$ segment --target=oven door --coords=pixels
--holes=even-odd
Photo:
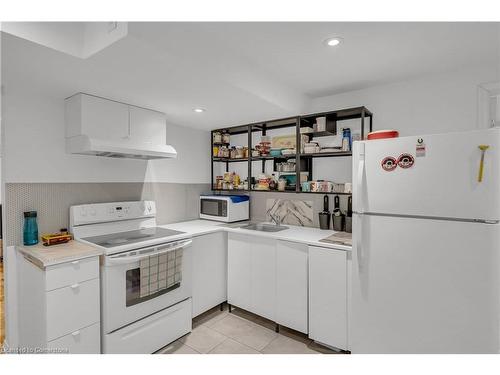
[[[220,220],[224,220],[228,218],[228,201],[223,199],[211,198],[200,198],[200,218],[204,218]]]
[[[109,333],[177,303],[191,296],[191,257],[190,246],[193,240],[183,240],[108,256],[104,257],[101,269],[102,291],[102,316],[103,332]]]

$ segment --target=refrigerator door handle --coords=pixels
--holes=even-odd
[[[355,214],[357,220],[355,220],[357,224],[355,229],[354,227],[353,232],[354,234],[355,232],[355,243],[354,243],[356,254],[358,269],[359,273],[361,273],[363,269],[363,257],[362,234],[362,225],[363,215],[357,214]]]
[[[356,193],[355,197],[356,205],[356,212],[360,213],[364,212],[364,204],[363,200],[364,192],[364,184],[365,162],[365,148],[363,143],[359,143],[359,157],[357,170],[356,187]]]

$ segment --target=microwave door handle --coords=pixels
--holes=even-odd
[[[110,257],[106,258],[106,264],[111,266],[116,265],[126,264],[136,262],[149,257],[150,256],[161,255],[182,248],[190,246],[192,244],[192,240],[187,240],[189,241],[185,241],[174,247],[170,247],[159,251],[150,253],[142,254],[134,256],[120,256]]]

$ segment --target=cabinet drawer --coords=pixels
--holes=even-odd
[[[47,341],[51,341],[80,329],[80,328],[89,326],[100,321],[99,294],[99,278],[81,283],[76,283],[71,286],[58,289],[46,293],[47,305]]]
[[[90,326],[73,332],[50,342],[47,344],[48,349],[59,350],[63,353],[76,354],[100,354],[100,324],[97,323]]]
[[[190,332],[192,328],[192,320],[191,316],[192,312],[191,298],[190,298],[179,303],[108,334],[103,334],[103,353],[108,354],[148,354],[156,351]]]
[[[90,258],[82,259],[47,267],[46,272],[46,290],[48,291],[63,287],[70,286],[77,283],[97,278],[99,277],[99,257],[92,257]]]

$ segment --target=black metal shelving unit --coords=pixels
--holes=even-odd
[[[316,158],[349,157],[353,156],[351,151],[328,152],[311,154],[298,152],[294,155],[282,155],[278,157],[266,156],[251,157],[252,143],[252,134],[260,131],[262,136],[267,135],[267,131],[283,128],[295,128],[296,142],[296,150],[300,151],[301,136],[307,134],[310,138],[337,135],[340,129],[339,122],[349,120],[360,119],[361,133],[361,139],[365,139],[365,134],[373,130],[373,114],[364,106],[352,108],[311,114],[249,124],[212,130],[211,135],[211,171],[212,191],[217,192],[266,192],[289,193],[316,194],[349,195],[349,193],[323,192],[301,192],[300,172],[308,172],[308,179],[313,180],[313,160]],[[237,189],[215,189],[214,181],[214,163],[225,163],[225,170],[229,172],[229,163],[248,162],[248,181],[251,181],[252,173],[252,162],[262,162],[262,172],[264,173],[267,161],[273,161],[273,171],[277,162],[296,159],[296,168],[295,173],[297,182],[294,190],[279,191],[275,190]],[[213,157],[213,146],[230,145],[226,143],[213,143],[213,133],[227,131],[230,135],[247,134],[247,144],[249,152],[249,157],[236,159]],[[326,117],[326,130],[321,132],[301,133],[301,128],[312,127],[317,117]]]

